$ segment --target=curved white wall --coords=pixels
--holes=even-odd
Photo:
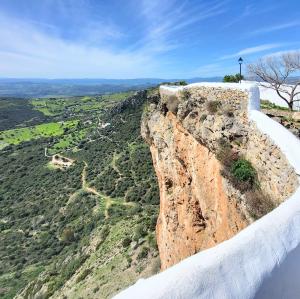
[[[263,100],[267,100],[270,102],[282,107],[288,108],[288,106],[284,100],[278,95],[274,89],[266,87],[271,85],[268,83],[263,83],[263,86],[257,82],[257,83],[259,87],[260,95],[260,99]],[[300,102],[295,102],[294,105],[294,110],[300,111]],[[286,85],[286,86],[282,88],[290,92],[293,86],[291,85]],[[300,94],[296,95],[295,99],[300,101]],[[241,82],[248,83],[255,83],[255,81],[243,81]],[[296,92],[300,92],[300,86],[296,87]]]
[[[212,248],[198,253],[188,258],[168,269],[156,275],[144,280],[140,280],[134,285],[118,294],[115,298],[122,299],[195,298],[236,298],[240,299],[255,298],[277,299],[282,298],[295,299],[300,297],[300,186],[291,197],[270,213],[258,220],[230,239]],[[263,133],[267,134],[282,151],[298,174],[300,174],[300,141],[286,129],[259,111],[259,91],[257,85],[245,84],[203,84],[197,83],[189,86],[199,85],[204,86],[219,86],[223,88],[232,88],[245,90],[249,92],[249,117]],[[174,92],[179,89],[162,87],[166,90]]]

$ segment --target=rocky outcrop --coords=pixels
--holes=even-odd
[[[140,106],[144,103],[147,98],[147,92],[146,90],[142,90],[134,93],[132,96],[128,97],[122,101],[115,105],[111,108],[109,109],[108,113],[111,115],[119,114],[123,112],[126,108],[135,108]]]
[[[157,240],[160,253],[162,270],[199,251],[213,246],[231,237],[244,228],[254,220],[246,197],[221,174],[222,165],[217,158],[220,147],[220,141],[229,143],[233,151],[251,161],[257,172],[261,190],[269,197],[273,204],[277,205],[293,193],[298,184],[297,175],[277,146],[265,135],[259,132],[248,116],[248,92],[243,90],[204,86],[191,85],[183,88],[161,88],[161,98],[159,102],[150,104],[148,111],[144,115],[141,128],[143,136],[150,146],[154,164],[158,179],[160,191],[160,212],[157,224]]]

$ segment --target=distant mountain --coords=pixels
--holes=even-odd
[[[217,77],[207,77],[209,78],[202,77],[204,78],[200,77],[197,77],[189,79],[184,80],[189,83],[202,82],[222,82],[223,78],[224,77],[219,76]]]
[[[222,81],[222,77],[213,77],[211,78],[172,79],[150,78],[126,79],[67,79],[48,79],[32,78],[28,79],[24,78],[0,78],[0,96],[11,97],[24,97],[28,98],[37,97],[64,96],[89,95],[101,94],[131,90],[137,90],[147,88],[165,82],[171,82],[184,80],[190,83],[205,81],[205,82]]]

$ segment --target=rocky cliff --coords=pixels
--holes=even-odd
[[[199,251],[213,246],[231,237],[259,217],[268,212],[293,193],[297,186],[297,175],[277,146],[265,135],[261,133],[249,119],[248,114],[248,92],[239,89],[208,86],[189,85],[188,87],[173,89],[169,87],[161,87],[160,92],[160,100],[151,102],[144,114],[141,131],[144,138],[150,147],[160,189],[160,212],[157,224],[157,240],[160,254],[162,270]],[[243,182],[230,179],[226,164],[235,157],[242,157],[253,164],[256,175],[255,188],[245,187]]]

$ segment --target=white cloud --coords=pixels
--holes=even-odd
[[[237,73],[238,71],[236,68],[236,66],[225,66],[224,68],[224,65],[217,63],[211,63],[213,64],[209,64],[203,65],[198,67],[189,74],[189,76],[194,77],[206,77],[219,76],[223,76],[226,74],[230,74]]]
[[[223,56],[219,59],[223,60],[237,57],[239,56],[248,55],[261,52],[272,49],[281,47],[284,45],[282,44],[272,43],[270,44],[265,44],[253,47],[251,47],[243,49],[236,53]]]
[[[272,3],[272,5],[266,6],[258,4],[258,5],[252,3],[247,5],[240,11],[241,12],[230,21],[227,24],[223,25],[223,28],[226,28],[230,27],[235,24],[244,21],[248,18],[248,19],[252,18],[252,19],[256,16],[263,14],[268,14],[272,11],[276,9],[278,9],[278,4]]]
[[[280,56],[284,54],[287,54],[296,53],[300,52],[300,48],[296,49],[294,49],[288,50],[280,51],[269,53],[268,54],[263,56],[262,58],[267,58],[271,57]]]
[[[268,33],[272,32],[289,28],[300,26],[300,21],[293,21],[291,22],[274,25],[269,27],[264,27],[262,28],[251,32],[250,35],[255,35],[264,33]]]
[[[224,27],[222,28],[227,28],[232,26],[232,25],[237,23],[249,16],[251,16],[253,13],[253,8],[254,8],[253,4],[249,4],[251,5],[246,5],[239,15],[234,18],[231,18],[233,19],[226,24],[222,26]]]
[[[180,41],[178,41],[178,33],[183,30],[187,31],[188,29],[194,31],[196,24],[199,24],[200,22],[209,18],[215,17],[223,13],[227,10],[227,6],[228,0],[220,1],[201,2],[197,5],[189,5],[189,1],[184,1],[168,0],[164,1],[158,0],[141,0],[141,15],[143,16],[146,23],[146,28],[145,37],[137,42],[134,46],[139,46],[143,44],[147,47],[152,47],[162,49],[173,49],[180,46]]]
[[[119,51],[114,50],[106,44],[94,46],[80,42],[71,42],[63,39],[55,35],[49,35],[42,31],[33,24],[23,22],[16,19],[7,18],[1,16],[0,20],[0,38],[1,42],[0,47],[0,72],[2,77],[47,77],[51,78],[58,77],[72,78],[77,77],[87,77],[126,78],[133,77],[150,76],[156,73],[158,67],[163,67],[157,63],[152,53],[143,49],[138,49],[134,51],[119,50]]]
[[[157,0],[149,1],[143,0],[136,8],[135,18],[140,21],[139,28],[132,28],[132,32],[128,32],[124,29],[108,19],[98,18],[98,21],[88,17],[90,8],[88,1],[80,0],[78,5],[72,5],[73,1],[45,0],[44,9],[47,15],[47,8],[55,7],[56,13],[69,21],[74,19],[77,23],[73,28],[68,29],[68,35],[62,36],[61,28],[56,25],[29,20],[23,21],[19,19],[6,16],[0,13],[0,77],[16,77],[81,78],[85,77],[126,78],[159,76],[164,77],[173,77],[170,66],[171,57],[166,58],[162,55],[181,46],[180,36],[185,32],[194,30],[196,24],[206,19],[219,15],[225,11],[227,1],[202,2],[196,5],[190,6],[187,1],[170,0],[162,1]],[[131,33],[136,34],[136,40],[130,45],[122,41],[127,39]],[[85,22],[80,26],[82,17]]]

